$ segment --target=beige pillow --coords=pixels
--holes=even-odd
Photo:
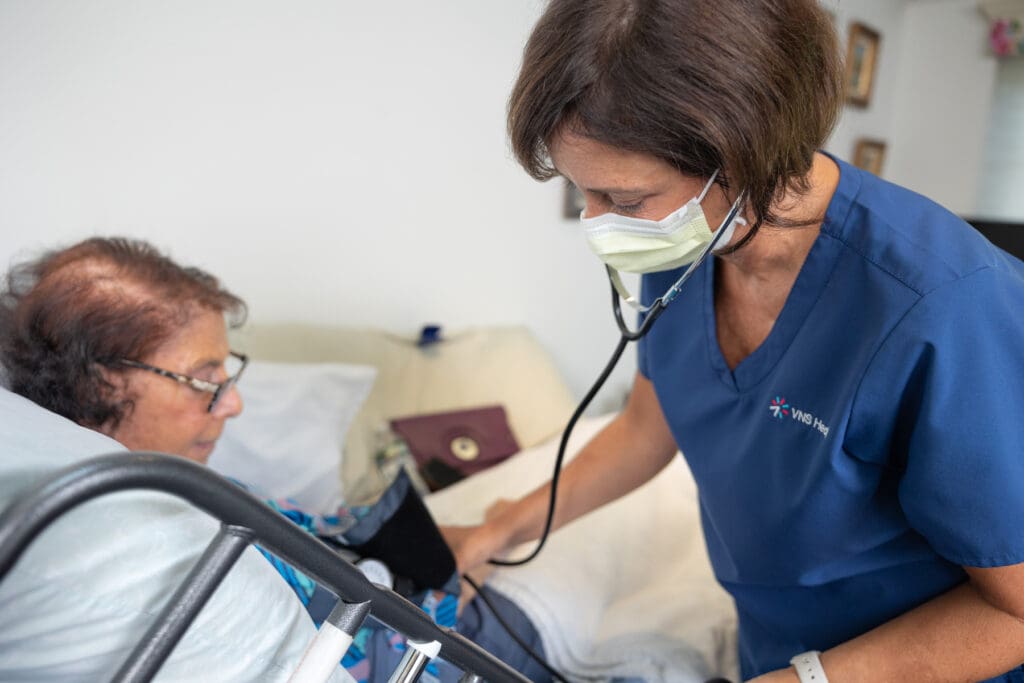
[[[374,496],[383,486],[372,464],[389,418],[498,403],[505,407],[513,434],[524,449],[539,444],[561,430],[575,407],[575,400],[549,354],[525,326],[471,328],[450,333],[442,330],[443,341],[420,349],[414,340],[380,330],[289,324],[252,325],[233,334],[233,344],[256,359],[293,362],[340,362],[373,365],[379,370],[374,387],[349,430],[341,469],[343,488],[351,504]]]

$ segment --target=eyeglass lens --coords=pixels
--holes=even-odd
[[[225,370],[227,378],[214,393],[208,408],[208,412],[213,412],[221,398],[226,395],[237,382],[239,375],[245,366],[243,359],[230,354],[225,361]]]

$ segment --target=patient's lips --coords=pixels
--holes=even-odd
[[[216,439],[208,441],[199,441],[194,443],[186,455],[187,458],[201,463],[206,464],[216,444]]]

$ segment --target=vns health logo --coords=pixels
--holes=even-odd
[[[772,417],[780,421],[788,418],[804,425],[814,428],[821,434],[823,438],[828,436],[829,428],[823,421],[809,412],[791,406],[783,396],[776,395],[770,402],[768,408]]]
[[[785,417],[790,415],[789,406],[784,397],[776,396],[770,403],[769,409],[774,417],[781,420]]]

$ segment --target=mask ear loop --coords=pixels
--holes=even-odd
[[[736,219],[745,199],[745,193],[741,193],[735,200],[725,218],[708,243],[693,262],[680,277],[655,304],[663,300],[666,306],[678,296],[682,286],[699,265],[703,263],[709,253],[716,249],[726,236],[731,237],[734,231],[728,229]]]
[[[701,192],[697,197],[696,200],[698,204],[702,203],[706,195],[710,189],[713,185],[716,178],[720,171],[720,169],[716,169],[709,179],[707,183]]]

